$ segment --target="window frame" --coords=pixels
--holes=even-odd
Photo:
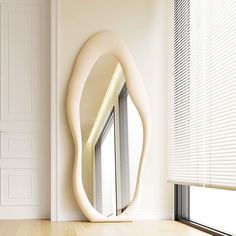
[[[190,186],[184,185],[175,184],[174,187],[174,220],[183,223],[200,230],[215,236],[231,236],[233,235],[215,229],[211,227],[204,225],[194,221],[190,220]]]

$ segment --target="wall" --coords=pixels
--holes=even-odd
[[[153,124],[153,133],[151,146],[145,168],[143,182],[143,193],[141,205],[137,213],[137,219],[153,219],[170,218],[172,213],[172,190],[171,186],[167,184],[166,178],[167,174],[166,162],[167,156],[167,65],[167,0],[144,0],[140,1],[132,0],[102,0],[98,1],[90,0],[59,0],[58,25],[58,64],[59,102],[59,132],[58,136],[59,140],[58,151],[58,220],[81,220],[86,219],[83,215],[78,207],[74,197],[72,186],[72,172],[74,156],[73,141],[70,133],[66,115],[66,96],[68,83],[75,60],[79,50],[86,39],[97,31],[106,30],[115,32],[122,37],[127,44],[141,73],[148,96],[152,112]]]

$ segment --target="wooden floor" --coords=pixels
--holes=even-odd
[[[142,236],[205,236],[209,235],[202,232],[180,223],[172,221],[137,221],[133,223],[99,223],[77,222],[54,222],[39,220],[16,220],[12,221],[8,220],[4,221],[2,220],[0,223],[0,236],[76,236]]]

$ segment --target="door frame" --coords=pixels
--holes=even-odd
[[[51,17],[50,15],[51,23],[51,221],[58,221],[58,150],[59,118],[59,101],[58,70],[58,0],[51,0]]]

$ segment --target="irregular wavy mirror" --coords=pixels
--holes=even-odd
[[[126,87],[123,71],[117,59],[110,54],[105,54],[99,58],[91,70],[84,86],[80,103],[80,120],[82,140],[82,180],[85,191],[90,202],[96,210],[105,216],[116,216],[122,213],[130,204],[134,196],[143,142],[143,129],[140,116],[130,97]]]

